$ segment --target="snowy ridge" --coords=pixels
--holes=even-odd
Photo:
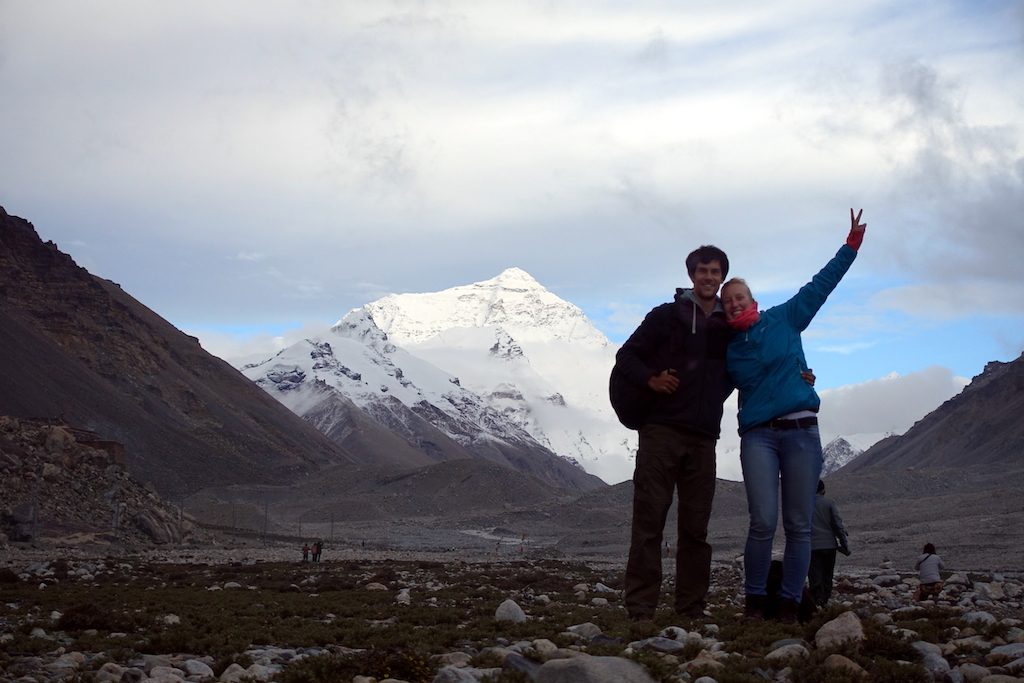
[[[324,400],[326,387],[337,390],[358,406],[373,414],[380,402],[392,397],[415,413],[441,411],[445,418],[431,422],[458,443],[466,445],[480,439],[500,439],[515,442],[532,441],[528,434],[506,420],[477,395],[461,387],[457,378],[392,344],[384,333],[367,316],[353,315],[340,322],[323,335],[294,344],[263,363],[246,366],[242,372],[301,416]]]
[[[338,325],[367,316],[397,345],[460,378],[462,385],[484,398],[490,406],[554,452],[579,462],[588,471],[615,483],[629,476],[636,449],[636,434],[623,428],[617,421],[607,401],[607,381],[617,348],[589,321],[580,309],[556,296],[519,268],[509,268],[493,279],[432,293],[390,295],[349,312]]]
[[[555,340],[596,347],[608,346],[609,341],[590,322],[578,307],[561,299],[543,287],[525,271],[513,267],[505,270],[495,278],[434,293],[392,294],[363,307],[394,343],[404,346],[421,344],[447,330],[458,328],[502,327],[519,342],[539,341],[546,342]]]
[[[637,437],[618,423],[607,401],[607,382],[616,349],[576,306],[560,299],[519,268],[509,268],[495,278],[434,293],[390,295],[347,313],[328,330],[288,347],[269,359],[242,367],[243,373],[294,411],[314,421],[325,433],[352,433],[351,414],[331,407],[349,403],[417,449],[437,453],[426,425],[472,451],[498,461],[515,451],[556,455],[591,474],[617,483],[630,475]],[[459,457],[447,449],[444,457]]]
[[[837,437],[824,446],[822,450],[823,454],[823,462],[821,476],[823,478],[839,469],[850,462],[855,459],[863,453],[863,449],[855,447],[846,439],[842,437]]]

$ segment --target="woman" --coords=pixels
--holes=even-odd
[[[722,287],[721,299],[730,325],[737,331],[727,349],[727,369],[739,392],[740,457],[750,516],[744,559],[745,573],[746,615],[763,619],[767,581],[778,514],[780,479],[783,522],[786,538],[779,619],[795,624],[810,560],[811,524],[815,493],[822,465],[822,455],[816,415],[821,399],[794,369],[807,370],[800,336],[853,262],[867,226],[860,223],[862,210],[855,215],[851,209],[851,229],[846,242],[831,261],[789,301],[760,313],[746,282],[733,278]]]
[[[943,585],[939,571],[945,567],[942,559],[936,553],[935,545],[928,543],[923,548],[922,554],[914,567],[919,571],[920,584],[915,594],[915,600],[923,600],[937,598],[941,592]]]

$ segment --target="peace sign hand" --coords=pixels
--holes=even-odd
[[[846,244],[855,250],[859,250],[863,240],[866,228],[866,224],[859,223],[864,209],[860,209],[854,216],[854,211],[851,207],[850,211],[851,223],[851,229],[846,241]]]

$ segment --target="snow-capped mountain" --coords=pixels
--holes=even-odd
[[[556,457],[516,424],[474,392],[462,387],[458,378],[393,343],[364,309],[356,309],[322,334],[287,347],[268,360],[242,367],[243,373],[299,415],[344,444],[369,428],[393,437],[383,458],[378,447],[367,459],[374,463],[397,461],[406,464],[419,464],[468,457],[479,457],[528,472],[561,487],[590,489],[596,482],[571,461]],[[405,453],[396,452],[393,436],[399,436]]]
[[[821,477],[823,478],[847,464],[863,453],[863,449],[858,448],[853,445],[843,437],[837,437],[823,447],[823,463]]]
[[[488,404],[553,451],[579,461],[587,471],[620,482],[633,469],[630,460],[636,451],[636,434],[619,425],[607,400],[607,382],[617,349],[576,306],[556,296],[520,268],[509,268],[493,279],[432,293],[393,294],[351,312],[339,324],[345,323],[352,316],[369,316],[393,343],[460,378],[462,385],[483,397]]]
[[[358,432],[349,425],[361,412],[417,449],[429,451],[435,460],[458,457],[459,446],[475,453],[495,448],[554,453],[593,475],[617,482],[629,476],[637,436],[619,425],[607,401],[607,382],[616,349],[576,306],[557,297],[519,268],[509,268],[493,279],[432,293],[393,294],[351,311],[322,334],[289,347],[268,360],[243,366],[244,373],[296,412],[348,446]]]

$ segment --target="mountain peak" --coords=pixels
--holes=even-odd
[[[527,289],[544,289],[542,285],[526,271],[514,266],[505,269],[499,275],[492,279],[477,284],[484,285],[492,283],[507,289],[514,289],[518,290]]]
[[[433,339],[447,330],[471,328],[502,328],[517,342],[566,339],[596,347],[605,347],[608,341],[590,322],[579,308],[547,290],[525,271],[517,267],[509,267],[492,279],[430,293],[392,294],[365,305],[362,309],[388,337],[393,343],[403,346],[419,344]],[[346,318],[357,314],[351,311]]]
[[[864,451],[854,446],[846,439],[842,437],[837,437],[827,444],[823,449],[823,465],[820,477],[823,478],[847,464],[858,457]]]

